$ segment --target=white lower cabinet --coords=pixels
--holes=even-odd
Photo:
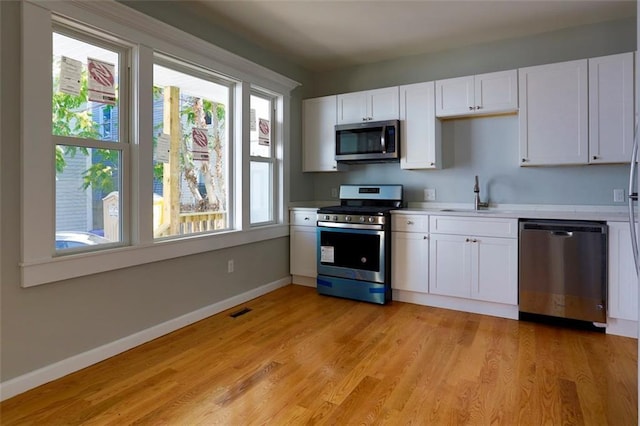
[[[449,218],[434,216],[430,220],[429,275],[429,292],[432,294],[457,297],[513,305],[517,305],[517,283],[518,247],[517,236],[509,230],[517,228],[517,220],[511,219],[457,218]],[[503,237],[481,235],[484,229],[494,229],[503,222],[507,231]],[[438,233],[437,222],[442,227],[453,233]],[[477,234],[468,234],[468,229],[475,229]]]
[[[290,214],[290,274],[296,276],[310,277],[315,279],[317,275],[317,259],[316,255],[317,249],[316,211],[312,209],[299,210],[292,210]]]
[[[391,284],[393,289],[424,293],[428,293],[428,266],[429,248],[428,215],[394,215],[392,219],[392,261],[392,279]]]
[[[608,243],[609,247],[608,262],[608,317],[613,318],[634,321],[638,321],[638,281],[635,272],[635,268],[631,245],[630,229],[628,222],[608,222]]]

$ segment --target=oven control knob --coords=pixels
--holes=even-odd
[[[359,220],[361,221],[359,222],[365,222],[365,217],[363,216],[361,216]]]
[[[325,215],[324,219],[326,220],[330,220],[330,216],[329,215]]]
[[[370,217],[369,216],[368,221],[371,223],[375,222],[375,218],[374,217]]]
[[[351,216],[345,216],[345,220],[348,222],[351,222],[352,220]]]
[[[333,220],[336,221],[338,220],[338,216],[333,216]]]

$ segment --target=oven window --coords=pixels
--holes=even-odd
[[[321,264],[323,265],[378,272],[380,271],[381,264],[380,253],[380,245],[381,243],[379,234],[368,234],[339,231],[321,231],[320,241],[321,245]]]

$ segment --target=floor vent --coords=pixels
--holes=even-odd
[[[235,318],[245,314],[251,311],[251,309],[245,307],[245,308],[230,314],[230,317]]]

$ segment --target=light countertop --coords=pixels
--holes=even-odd
[[[550,219],[573,220],[586,220],[620,222],[627,222],[629,217],[626,205],[614,206],[562,205],[541,205],[505,204],[490,206],[490,208],[477,211],[473,210],[473,205],[462,203],[411,203],[405,208],[392,211],[392,214],[418,214],[464,216],[469,217],[495,217],[517,219]],[[290,209],[316,210],[320,207],[330,205],[338,205],[339,201],[334,202],[324,202],[292,203]]]

